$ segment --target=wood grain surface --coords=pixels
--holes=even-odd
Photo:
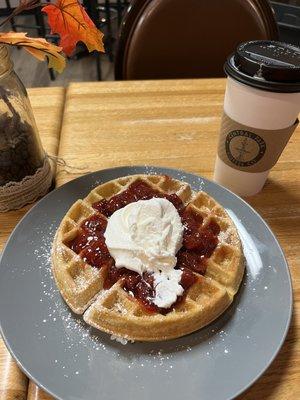
[[[224,95],[225,81],[221,79],[206,80],[87,83],[71,84],[67,91],[63,123],[58,155],[66,160],[67,166],[57,168],[56,183],[60,185],[85,173],[105,168],[124,165],[152,165],[178,168],[212,178]],[[261,399],[284,400],[292,400],[300,398],[300,349],[299,344],[300,308],[300,254],[298,241],[300,230],[300,140],[299,131],[294,134],[279,161],[271,172],[268,181],[261,193],[247,200],[262,216],[269,224],[280,241],[289,262],[294,288],[294,316],[288,336],[278,356],[266,372],[247,392],[240,396],[239,400]],[[50,400],[50,397],[30,383],[28,394],[28,400]]]
[[[125,165],[146,164],[180,168],[212,179],[225,87],[225,80],[221,79],[204,80],[90,83],[91,84],[71,84],[67,92],[66,101],[59,153],[72,168],[59,168],[56,182],[60,185],[84,173],[110,167]],[[293,281],[295,306],[292,324],[286,341],[280,353],[267,371],[240,399],[247,400],[253,399],[292,400],[300,398],[300,347],[299,342],[300,312],[300,253],[299,248],[300,226],[300,128],[297,129],[279,161],[273,169],[265,187],[261,193],[247,200],[262,216],[270,225],[282,245],[289,263]]]
[[[53,155],[57,155],[59,142],[60,130],[64,101],[64,94],[65,90],[62,88],[52,88],[50,89],[32,89],[28,90],[31,102],[42,142],[44,147],[48,154]],[[0,339],[0,400],[22,400],[27,398],[28,379],[19,369],[8,352],[1,338]],[[0,252],[12,230],[25,213],[32,207],[30,205],[19,210],[6,213],[0,213]]]

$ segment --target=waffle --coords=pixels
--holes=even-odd
[[[52,264],[55,280],[63,298],[72,310],[78,314],[82,314],[86,323],[102,331],[131,340],[146,341],[160,341],[179,337],[200,329],[214,320],[231,304],[241,282],[244,270],[244,259],[240,239],[234,224],[222,206],[205,192],[194,193],[188,184],[166,176],[150,175],[134,175],[116,179],[103,184],[93,189],[85,199],[77,201],[69,210],[61,222],[54,239],[52,251]],[[130,184],[141,179],[154,189],[166,194],[174,193],[178,195],[186,207],[200,214],[203,219],[203,227],[212,221],[217,222],[220,228],[218,245],[208,259],[205,275],[196,274],[198,279],[187,291],[182,301],[175,305],[173,309],[165,315],[158,312],[149,313],[140,302],[126,292],[123,288],[123,279],[118,280],[110,289],[104,289],[104,283],[108,268],[96,268],[86,263],[66,245],[78,235],[81,222],[96,212],[92,204],[103,199],[107,199],[127,189]]]

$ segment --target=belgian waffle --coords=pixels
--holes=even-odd
[[[52,263],[55,280],[63,298],[72,310],[78,314],[82,314],[85,321],[92,326],[111,334],[131,340],[148,341],[159,341],[179,337],[197,330],[215,320],[232,302],[241,282],[244,270],[244,260],[241,243],[235,225],[222,206],[206,193],[202,191],[197,193],[193,192],[188,184],[166,176],[150,175],[134,175],[116,179],[103,184],[93,189],[87,197],[74,203],[63,219],[58,229],[53,243],[52,254]],[[108,268],[96,268],[84,262],[82,258],[71,250],[67,244],[77,236],[82,221],[96,213],[92,205],[103,199],[109,199],[127,189],[131,184],[141,179],[154,189],[164,194],[170,194],[175,193],[183,202],[187,209],[191,209],[203,218],[203,227],[212,221],[217,223],[220,228],[218,244],[207,262],[205,275],[196,274],[198,279],[187,291],[182,301],[175,305],[171,311],[164,315],[158,312],[149,313],[140,303],[123,289],[123,279],[118,280],[110,289],[104,289],[104,283]]]

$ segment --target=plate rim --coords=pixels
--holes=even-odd
[[[149,175],[159,173],[161,169],[166,169],[172,171],[177,174],[188,175],[219,187],[223,191],[227,192],[234,197],[255,214],[272,236],[276,243],[286,267],[287,277],[289,292],[288,296],[289,304],[287,321],[283,333],[282,337],[276,348],[273,355],[259,373],[256,374],[254,378],[231,397],[224,398],[223,400],[232,400],[246,391],[266,372],[278,355],[287,337],[291,323],[293,312],[294,297],[292,281],[290,269],[284,252],[276,236],[268,224],[260,214],[249,204],[242,198],[227,188],[212,180],[192,172],[166,166],[140,165],[126,165],[101,169],[77,177],[65,183],[48,193],[43,197],[27,211],[14,228],[10,234],[0,254],[0,272],[1,270],[2,260],[9,243],[12,239],[15,232],[31,212],[51,196],[55,196],[57,192],[63,188],[74,183],[74,181],[79,181],[98,174],[112,171],[116,172],[126,169],[133,170],[137,169],[150,170],[142,173]],[[57,400],[65,400],[59,397],[37,380],[24,366],[12,349],[3,331],[2,324],[0,318],[0,333],[7,349],[14,360],[23,373],[40,388]],[[139,173],[136,172],[131,175]],[[120,175],[120,177],[125,175]]]

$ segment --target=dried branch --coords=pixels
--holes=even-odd
[[[4,26],[7,23],[13,18],[17,15],[25,11],[31,10],[35,8],[39,7],[43,5],[41,1],[42,0],[20,0],[19,5],[15,8],[14,9],[12,13],[0,23],[0,27]]]

